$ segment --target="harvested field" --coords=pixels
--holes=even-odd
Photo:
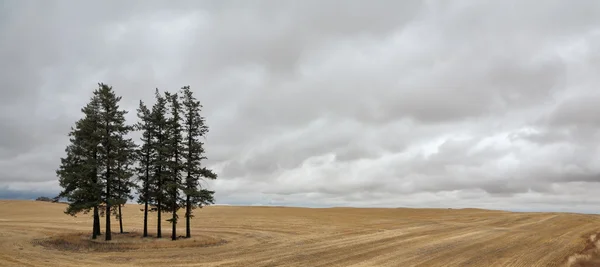
[[[127,205],[124,209],[124,227],[131,234],[121,235],[115,234],[115,245],[93,242],[85,235],[91,232],[91,217],[84,215],[74,218],[63,214],[65,204],[28,201],[0,201],[0,266],[528,266],[567,266],[571,255],[572,266],[595,266],[574,260],[588,258],[588,256],[573,256],[579,253],[594,255],[597,238],[589,238],[600,230],[600,216],[562,213],[517,213],[471,209],[368,209],[346,208],[316,209],[269,207],[208,207],[198,211],[193,222],[194,239],[170,241],[170,223],[163,223],[163,240],[153,242],[139,238],[143,214],[138,205]],[[155,214],[151,214],[151,234],[155,229]],[[180,235],[184,234],[184,223],[178,229]],[[113,229],[118,231],[118,223],[113,220]],[[109,246],[120,246],[117,250]]]

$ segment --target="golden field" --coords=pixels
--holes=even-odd
[[[143,214],[139,205],[129,204],[124,207],[124,230],[132,233],[127,235],[114,234],[111,244],[90,241],[91,217],[87,214],[76,218],[63,214],[65,204],[28,201],[0,201],[0,266],[528,266],[595,266],[573,261],[587,257],[579,255],[595,252],[595,233],[600,232],[600,216],[562,213],[517,213],[471,209],[369,209],[347,208],[311,209],[305,208],[213,206],[197,210],[192,226],[193,239],[170,241],[171,224],[163,222],[163,240],[140,238]],[[155,213],[151,213],[150,233],[155,234]],[[184,235],[184,224],[181,216],[178,234]],[[113,232],[118,231],[118,221],[112,220]],[[101,226],[104,233],[104,218],[101,218]]]

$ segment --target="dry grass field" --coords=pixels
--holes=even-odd
[[[590,253],[596,250],[590,237],[600,230],[600,216],[556,213],[517,213],[471,209],[368,209],[346,208],[316,209],[265,207],[207,207],[197,212],[193,224],[193,233],[196,237],[191,240],[170,241],[170,223],[163,223],[165,240],[139,239],[143,214],[138,205],[127,205],[124,210],[125,230],[133,233],[124,235],[115,234],[113,244],[90,242],[88,235],[91,231],[91,218],[85,215],[75,218],[63,214],[64,204],[27,201],[0,201],[0,266],[399,266],[594,266],[593,262],[569,264],[569,257],[583,252]],[[113,229],[118,231],[118,224],[113,220]],[[150,230],[155,231],[154,218]],[[185,234],[181,223],[180,234]]]

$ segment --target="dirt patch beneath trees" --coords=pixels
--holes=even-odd
[[[113,234],[113,241],[104,241],[100,235],[96,240],[91,239],[88,233],[77,233],[75,234],[67,234],[59,235],[43,239],[34,240],[33,244],[56,250],[82,252],[90,251],[103,252],[119,252],[132,250],[151,249],[179,248],[190,247],[205,247],[222,245],[226,243],[226,240],[216,238],[208,236],[199,236],[188,239],[181,237],[177,240],[173,242],[170,238],[164,238],[158,239],[154,237],[143,238],[140,233]]]

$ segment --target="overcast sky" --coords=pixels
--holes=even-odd
[[[204,105],[203,113],[211,130],[206,138],[208,163],[220,176],[211,186],[219,204],[301,205],[306,206],[471,207],[518,210],[597,211],[600,201],[600,1],[480,1],[476,0],[436,1],[221,1],[42,1],[0,0],[0,198],[24,198],[56,194],[60,190],[55,173],[68,141],[67,133],[99,82],[109,83],[123,99],[121,106],[130,110],[128,122],[135,123],[135,109],[140,98],[151,103],[155,88],[173,91],[189,84]]]

